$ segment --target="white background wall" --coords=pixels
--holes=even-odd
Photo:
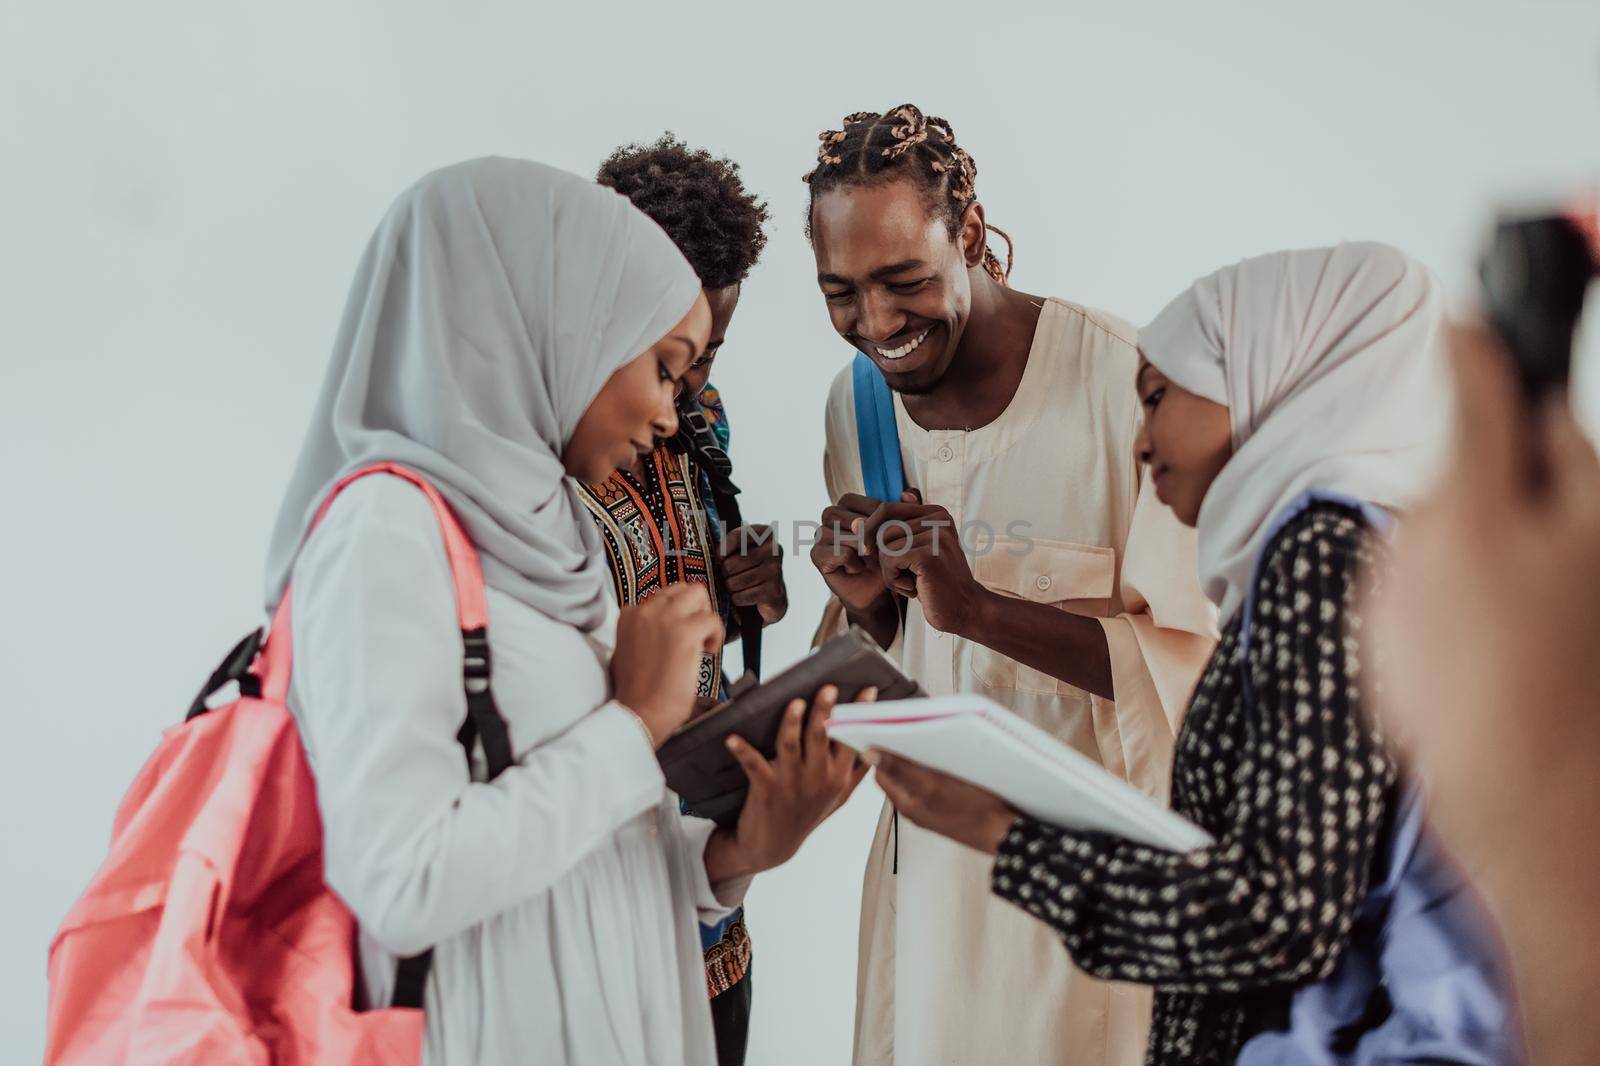
[[[114,806],[136,769],[232,639],[254,624],[265,544],[360,248],[393,194],[429,168],[483,153],[521,155],[588,172],[615,144],[668,130],[736,157],[776,211],[770,248],[751,280],[716,376],[730,407],[750,518],[813,518],[822,506],[820,412],[829,380],[850,354],[829,330],[800,223],[816,133],[849,112],[912,101],[949,119],[981,167],[978,188],[993,220],[1018,238],[1018,286],[1087,302],[1141,322],[1194,276],[1249,253],[1347,238],[1385,238],[1421,256],[1462,295],[1488,209],[1507,196],[1600,176],[1600,3],[1577,3],[945,4],[654,5],[173,0],[127,5],[0,0],[0,757],[0,893],[0,1060],[37,1061],[42,1045],[45,952],[53,929],[102,856]],[[753,1064],[845,1062],[852,1017],[856,920],[863,856],[881,798],[869,786],[783,870],[761,878],[749,898],[758,969]],[[767,642],[774,666],[801,654],[824,593],[804,560],[790,560],[791,615]]]

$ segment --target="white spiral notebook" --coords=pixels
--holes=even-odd
[[[1066,828],[1104,832],[1167,850],[1186,851],[1211,845],[1214,839],[1198,826],[1156,802],[1089,759],[1000,705],[977,694],[838,705],[826,727],[832,738],[859,751],[875,746],[971,783],[997,795],[1028,816]]]

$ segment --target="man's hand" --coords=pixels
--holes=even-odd
[[[783,549],[769,526],[761,524],[742,526],[727,533],[718,547],[732,604],[738,607],[756,607],[764,625],[772,625],[784,617],[788,604],[782,568]]]
[[[927,624],[942,632],[964,635],[977,617],[980,603],[989,593],[974,579],[953,519],[943,506],[923,504],[914,489],[903,494],[901,502],[880,504],[870,515],[856,520],[853,531],[864,541],[864,551],[877,565],[885,586],[902,596],[917,598]]]
[[[844,494],[837,504],[822,511],[818,539],[811,549],[811,559],[830,589],[849,610],[864,613],[876,605],[886,596],[887,590],[880,568],[862,552],[862,542],[852,530],[857,522],[870,516],[881,506],[879,501],[857,494]]]
[[[898,812],[916,825],[988,855],[995,855],[1019,814],[1003,801],[983,789],[882,750],[872,749],[865,758],[875,769],[878,783]]]

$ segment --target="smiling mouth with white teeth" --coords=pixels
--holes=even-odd
[[[916,350],[931,333],[933,327],[930,327],[902,346],[892,349],[888,349],[874,345],[878,353],[883,359],[892,361],[904,358]]]

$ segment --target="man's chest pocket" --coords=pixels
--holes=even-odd
[[[1117,555],[1113,548],[1064,541],[1028,540],[999,537],[991,550],[972,559],[974,577],[984,586],[1005,596],[1050,605],[1072,613],[1099,617],[1107,614],[1114,591]],[[1082,690],[1059,681],[1051,675],[1021,664],[975,641],[972,648],[972,668],[979,681],[989,688],[1052,694],[1082,694]]]

